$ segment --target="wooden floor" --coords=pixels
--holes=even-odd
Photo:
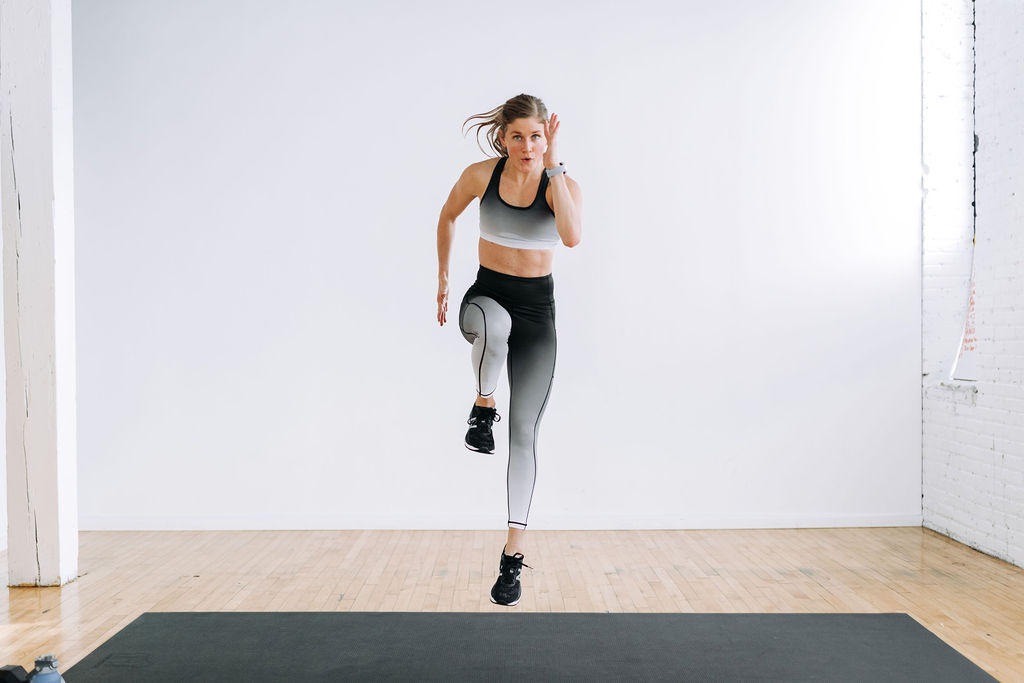
[[[506,534],[502,531],[233,531],[81,532],[78,579],[60,588],[8,588],[0,603],[0,664],[19,664],[31,671],[35,655],[54,652],[65,671],[145,611],[454,611],[663,612],[905,612],[1000,681],[1024,680],[1024,571],[921,527],[889,528],[769,530],[528,531],[522,576],[523,598],[515,608],[495,606],[488,599]],[[2,553],[0,568],[7,577],[7,556]]]

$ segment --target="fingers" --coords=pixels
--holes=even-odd
[[[447,320],[447,295],[438,295],[438,309],[437,320],[442,327]]]
[[[552,140],[557,132],[560,124],[557,114],[552,113],[549,118],[549,120],[544,122],[545,135],[548,140]]]

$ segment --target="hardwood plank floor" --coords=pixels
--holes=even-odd
[[[1001,681],[1024,680],[1024,570],[919,527],[890,528],[744,530],[528,531],[522,601],[512,609],[491,604],[488,597],[505,537],[505,531],[342,530],[338,531],[87,531],[80,534],[79,579],[59,588],[9,588],[0,598],[0,664],[19,664],[31,671],[35,656],[54,651],[65,671],[145,611],[483,611],[632,612],[905,612]],[[0,571],[7,572],[7,553],[0,553]]]

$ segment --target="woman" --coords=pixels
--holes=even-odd
[[[494,396],[502,364],[507,363],[509,386],[508,536],[500,558],[499,576],[491,590],[491,602],[511,606],[521,599],[519,574],[523,563],[523,539],[535,482],[537,430],[549,396],[555,366],[556,340],[552,269],[554,249],[560,242],[571,248],[580,242],[582,202],[580,186],[566,174],[555,147],[559,121],[537,97],[521,94],[489,112],[468,117],[484,119],[476,128],[491,125],[486,137],[499,156],[472,164],[462,172],[442,209],[438,226],[439,289],[437,318],[441,326],[447,321],[450,254],[456,219],[474,198],[480,198],[479,268],[476,281],[466,292],[459,309],[459,326],[464,337],[473,345],[471,354],[476,382],[476,398],[470,413],[466,448],[488,454],[495,452],[491,424],[499,419]]]

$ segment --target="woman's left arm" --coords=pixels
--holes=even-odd
[[[576,246],[581,239],[582,195],[579,185],[564,173],[560,173],[550,178],[549,183],[552,190],[552,204],[555,215],[557,231],[564,244],[568,247]],[[547,145],[543,158],[544,169],[555,168],[559,162],[557,151],[557,134],[560,124],[557,114],[552,113],[548,121],[544,121],[544,129]]]
[[[581,240],[582,193],[578,183],[564,173],[559,173],[548,180],[552,188],[552,202],[556,220],[556,228],[564,244],[568,247],[575,247]]]

